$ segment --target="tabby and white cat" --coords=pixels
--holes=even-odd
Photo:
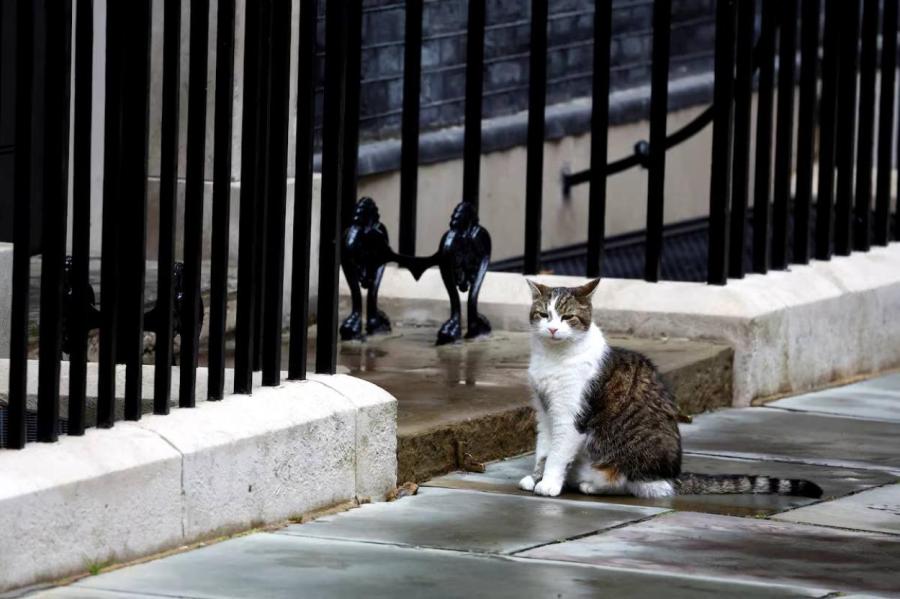
[[[599,279],[575,288],[552,288],[528,281],[534,300],[531,308],[532,352],[529,373],[537,419],[537,442],[533,474],[522,478],[519,487],[543,496],[557,496],[566,485],[588,494],[628,494],[648,498],[682,494],[719,493],[777,493],[820,498],[823,490],[809,481],[742,475],[704,475],[681,473],[681,444],[675,401],[651,361],[638,353],[608,345],[601,330],[592,322],[591,298]]]

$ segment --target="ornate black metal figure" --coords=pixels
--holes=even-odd
[[[71,279],[72,263],[72,256],[66,256],[64,271],[63,320],[62,325],[62,352],[71,353],[72,333],[74,324],[79,318],[81,323],[89,332],[100,327],[101,312],[96,308],[96,296],[92,287],[89,283],[85,295],[88,299],[88,304],[83,306],[76,306],[74,302],[73,287]],[[173,338],[181,334],[183,315],[186,308],[184,302],[184,265],[180,263],[175,263],[173,270],[174,302],[173,307]],[[143,327],[145,331],[157,332],[161,325],[158,304],[144,314],[144,323]],[[198,322],[202,326],[203,313],[202,300]],[[124,357],[117,356],[117,363],[124,363]]]
[[[391,261],[407,269],[417,281],[429,267],[438,265],[450,299],[451,315],[438,331],[437,344],[451,343],[462,338],[461,307],[458,291],[468,292],[466,339],[490,333],[491,329],[489,321],[477,311],[478,294],[490,260],[491,240],[488,231],[479,224],[477,213],[471,204],[464,202],[457,205],[452,214],[449,230],[443,235],[437,253],[427,257],[417,257],[400,254],[391,250],[387,230],[381,222],[377,206],[371,198],[363,197],[356,205],[350,225],[344,232],[342,266],[351,290],[352,311],[339,328],[343,340],[362,339],[362,299],[361,288],[368,290],[366,306],[366,334],[373,334],[391,331],[390,319],[377,307],[377,296],[385,265]]]
[[[87,305],[75,306],[74,290],[72,279],[73,260],[71,256],[66,256],[63,271],[63,284],[62,335],[62,351],[71,355],[72,345],[72,333],[76,322],[80,323],[88,331],[100,327],[100,312],[95,308],[96,300],[94,291],[88,282],[84,295],[87,299]]]

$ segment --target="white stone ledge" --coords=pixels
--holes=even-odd
[[[746,406],[755,398],[808,389],[859,374],[900,366],[900,243],[805,266],[792,265],[790,270],[732,280],[725,286],[673,282],[647,283],[639,280],[603,279],[594,297],[595,319],[605,331],[645,337],[667,336],[722,341],[734,348],[734,405]],[[449,304],[438,270],[432,268],[416,283],[408,272],[391,267],[386,270],[379,294],[380,306],[393,320],[438,323],[448,318]],[[484,281],[479,306],[497,330],[527,330],[530,293],[521,275],[491,272]],[[533,277],[551,286],[574,285],[583,282],[583,278],[544,275]],[[349,304],[346,286],[342,289],[342,313],[346,314]]]
[[[220,402],[200,402],[195,409],[176,409],[168,416],[146,416],[138,422],[118,422],[112,430],[88,430],[84,437],[61,437],[58,444],[29,444],[23,451],[0,450],[0,591],[85,572],[91,564],[129,560],[197,541],[283,520],[317,509],[361,497],[380,501],[396,483],[396,403],[393,397],[374,385],[342,375],[257,389],[252,396],[231,396]]]

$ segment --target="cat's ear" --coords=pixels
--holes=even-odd
[[[548,287],[541,284],[533,281],[529,279],[525,279],[532,293],[532,297],[533,301],[535,301],[542,297],[549,289]]]
[[[599,277],[579,287],[574,288],[572,291],[573,295],[579,298],[585,299],[589,299],[593,294],[601,280]]]

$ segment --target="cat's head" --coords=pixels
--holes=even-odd
[[[564,287],[550,287],[528,280],[527,281],[531,289],[533,302],[530,313],[530,321],[533,335],[548,343],[564,343],[580,339],[589,332],[592,322],[592,308],[591,297],[599,282],[598,278],[581,286],[572,288]]]

